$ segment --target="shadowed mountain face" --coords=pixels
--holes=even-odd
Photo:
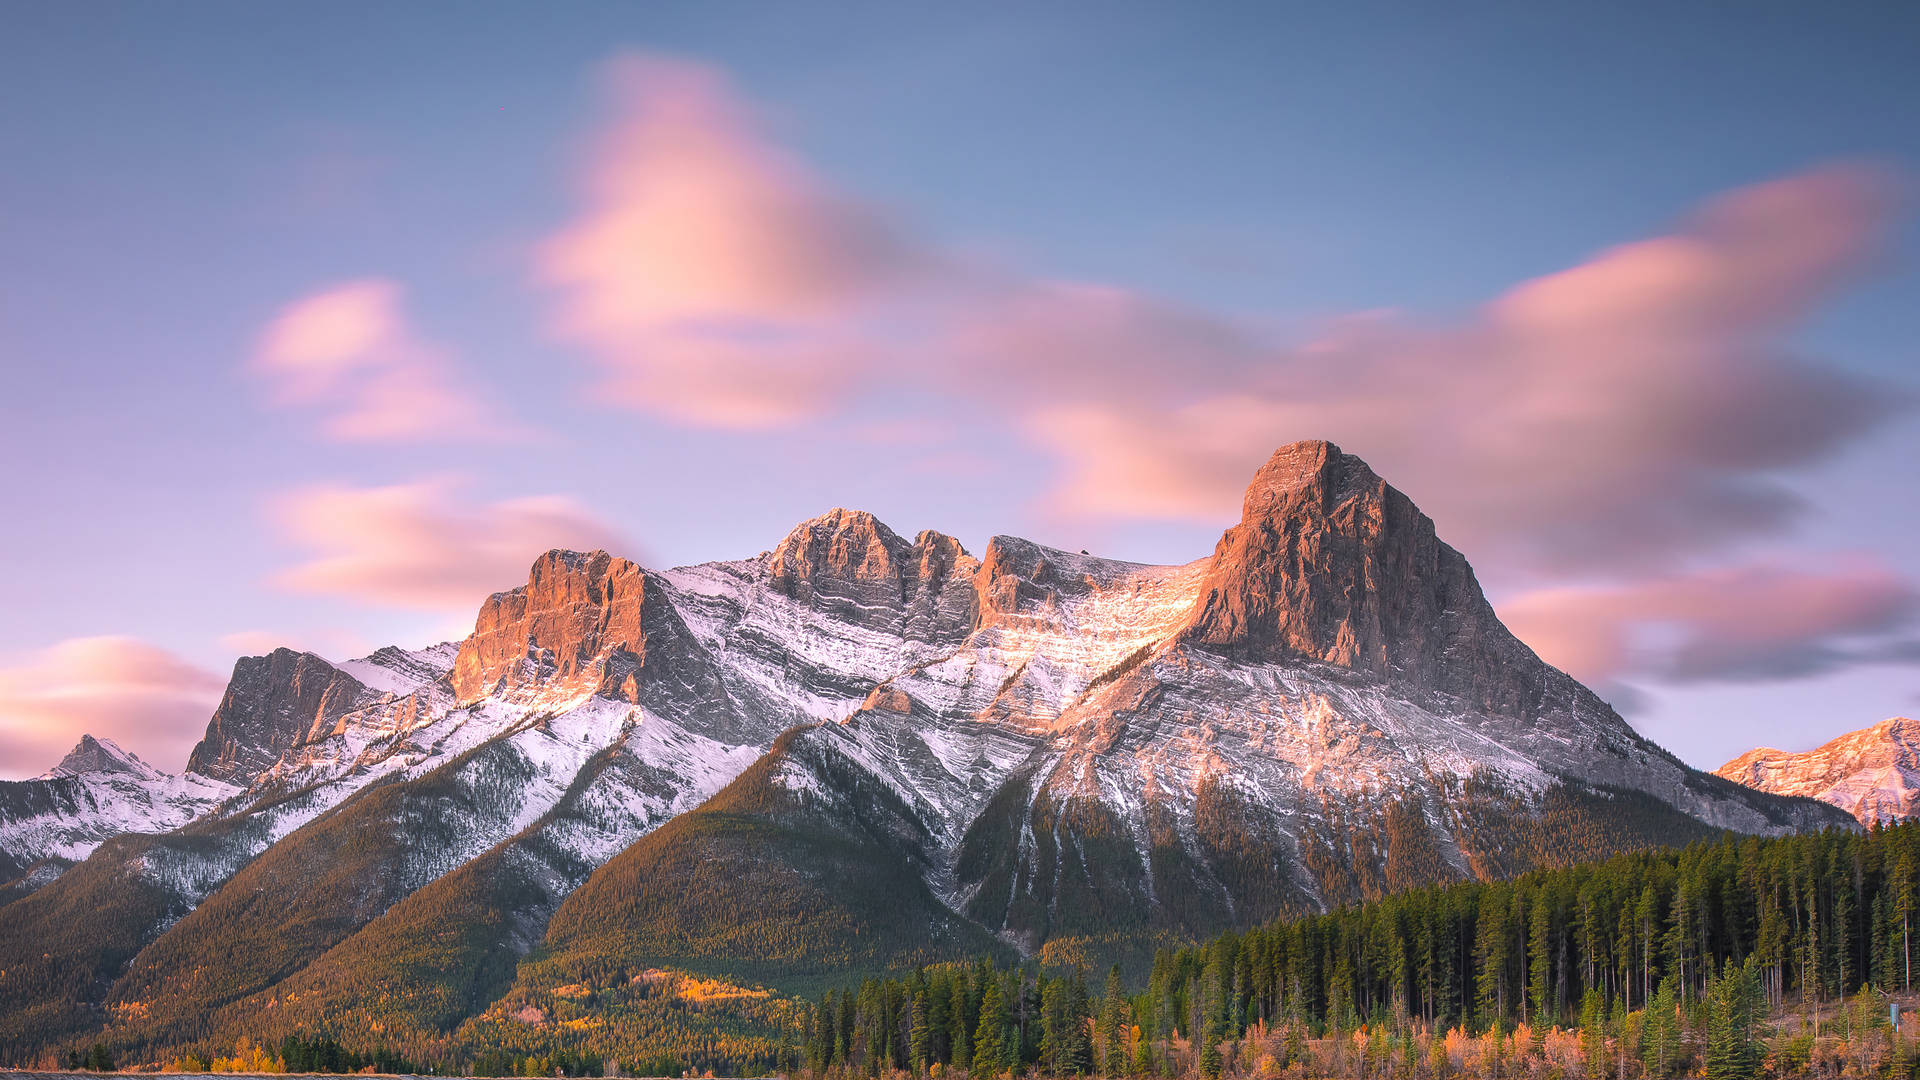
[[[161,1048],[208,1033],[362,1029],[372,1020],[441,1037],[493,1025],[544,1023],[585,979],[667,965],[798,988],[852,972],[992,950],[1023,949],[1060,964],[1136,958],[1153,944],[1439,880],[1491,876],[1734,829],[1763,834],[1848,820],[1828,805],[1765,794],[1692,770],[1644,740],[1586,688],[1542,662],[1499,623],[1467,565],[1407,498],[1330,443],[1284,447],[1255,475],[1242,515],[1208,558],[1174,568],[1118,562],[996,536],[978,558],[934,531],[907,541],[868,514],[837,510],[803,524],[758,558],[655,571],[605,553],[547,552],[523,585],[487,598],[466,641],[336,663],[290,650],[242,660],[184,779],[211,788],[207,803],[158,835],[120,837],[70,871],[39,838],[69,804],[45,792],[0,793],[14,868],[1,960],[0,1018],[0,1047],[13,1057],[105,1022],[118,1045]],[[104,913],[110,941],[54,923],[81,908]],[[90,751],[75,764],[125,777]]]

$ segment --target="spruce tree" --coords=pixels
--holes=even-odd
[[[1759,1075],[1764,1051],[1756,1035],[1763,1001],[1753,959],[1736,966],[1729,960],[1720,978],[1710,986],[1707,1004],[1706,1074],[1709,1080],[1752,1080]]]
[[[931,1039],[926,990],[921,990],[913,996],[910,1012],[909,1041],[910,1066],[915,1073],[924,1073],[930,1063]]]
[[[1661,980],[1659,987],[1646,1008],[1642,1036],[1642,1058],[1648,1076],[1656,1080],[1664,1080],[1671,1075],[1679,1055],[1680,1037],[1674,976],[1667,976]]]
[[[951,997],[949,1009],[950,1023],[950,1053],[949,1064],[955,1069],[965,1072],[971,1068],[971,1034],[968,1029],[967,980],[962,976],[956,976],[951,985]]]
[[[1009,1067],[1006,1034],[1009,1016],[1000,978],[990,974],[986,979],[987,987],[981,1004],[979,1020],[972,1042],[972,1063],[974,1075],[981,1077],[990,1077],[998,1075]]]
[[[1120,970],[1116,963],[1109,970],[1100,1018],[1100,1038],[1104,1058],[1103,1071],[1107,1076],[1121,1076],[1127,1071],[1128,1061],[1123,1030],[1127,1022],[1125,1001],[1122,994]]]

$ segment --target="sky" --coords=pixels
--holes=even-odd
[[[937,527],[978,553],[996,533],[1148,563],[1208,555],[1256,467],[1281,444],[1329,437],[1410,495],[1473,563],[1503,619],[1544,656],[1594,686],[1645,734],[1705,769],[1761,743],[1796,750],[1920,706],[1920,214],[1920,9],[1901,4],[1011,5],[49,3],[0,1],[0,462],[9,481],[0,547],[0,777],[38,774],[88,731],[178,770],[239,657],[285,644],[335,658],[464,636],[484,595],[519,583],[540,550],[599,545],[657,567],[753,555],[828,507],[867,508],[904,535]]]

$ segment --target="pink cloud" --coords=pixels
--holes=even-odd
[[[1898,575],[1879,566],[1810,570],[1772,565],[1749,565],[1610,586],[1549,588],[1526,593],[1498,605],[1503,620],[1544,658],[1586,682],[1605,684],[1625,678],[1652,678],[1670,682],[1739,681],[1796,678],[1851,664],[1904,658],[1902,646],[1887,646],[1886,635],[1910,623],[1920,606],[1920,592]]]
[[[627,549],[619,535],[570,498],[559,496],[526,497],[489,503],[464,502],[451,480],[370,488],[326,486],[308,488],[285,495],[274,505],[273,518],[287,540],[310,553],[310,558],[276,576],[275,585],[294,592],[336,596],[378,606],[468,615],[487,594],[523,583],[528,567],[539,554],[554,547]]]
[[[586,348],[606,372],[604,391],[617,401],[702,425],[749,428],[788,425],[829,408],[865,362],[866,344],[853,315],[925,270],[923,254],[908,246],[877,213],[826,192],[800,165],[765,143],[719,73],[697,64],[632,56],[611,67],[615,117],[599,139],[583,181],[584,209],[538,253],[537,275],[559,297],[555,328],[563,338]]]
[[[294,302],[282,310],[263,333],[251,367],[271,383],[276,404],[321,409],[325,414],[321,429],[332,438],[354,443],[438,440],[486,440],[519,435],[518,427],[500,417],[463,379],[444,350],[419,340],[403,315],[401,287],[387,280],[367,279],[334,286]]]
[[[178,772],[222,695],[226,680],[165,650],[128,636],[70,638],[0,668],[0,773],[14,777],[35,775],[50,768],[85,734],[109,738],[160,768]]]

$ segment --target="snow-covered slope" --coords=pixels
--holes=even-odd
[[[163,832],[183,826],[240,792],[236,787],[195,774],[175,775],[156,769],[108,740],[86,735],[57,766],[34,780],[0,782],[0,879],[12,879],[39,863],[35,877],[42,884],[59,870],[86,857],[106,839],[128,832]]]
[[[1904,717],[1893,717],[1867,728],[1844,734],[1810,751],[1795,753],[1763,747],[1748,752],[1717,769],[1717,775],[1760,790],[1817,799],[1843,809],[1864,824],[1902,820],[1920,812],[1920,723]]]

